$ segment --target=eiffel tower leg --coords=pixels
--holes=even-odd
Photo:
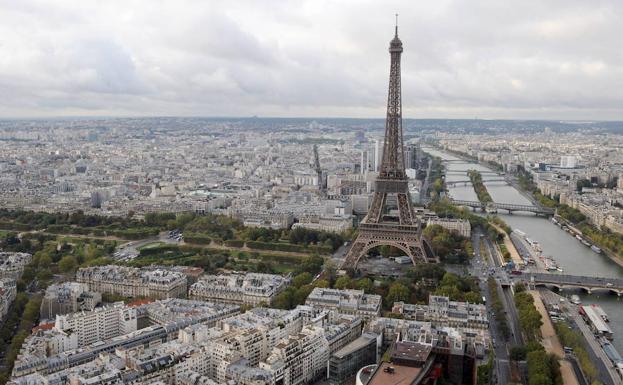
[[[367,216],[367,220],[371,223],[377,223],[381,221],[383,207],[385,206],[386,197],[387,195],[379,192],[375,192],[371,206]]]
[[[367,247],[368,241],[359,237],[352,243],[351,247],[347,253],[345,258],[341,266],[341,269],[355,269],[359,261],[366,251]]]
[[[410,198],[407,194],[401,193],[397,195],[398,207],[400,224],[409,225],[413,224],[412,212],[413,212],[410,202]]]
[[[430,262],[424,249],[422,245],[418,243],[414,244],[412,244],[408,245],[408,250],[410,251],[409,255],[411,258],[414,265],[416,265],[419,263],[426,263]]]

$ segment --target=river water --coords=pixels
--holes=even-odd
[[[565,274],[604,277],[616,277],[623,278],[623,268],[618,265],[602,254],[596,254],[573,237],[547,219],[528,213],[516,213],[511,215],[505,214],[498,214],[502,219],[514,229],[519,229],[526,233],[530,238],[539,242],[543,250],[543,254],[552,256],[563,270]],[[500,178],[493,175],[486,175],[491,169],[473,162],[464,161],[448,153],[429,148],[425,151],[443,159],[447,174],[446,182],[469,180],[465,173],[461,175],[459,171],[474,169],[485,173],[482,177],[486,187],[495,203],[508,203],[529,205],[531,201],[515,188],[503,182],[492,181],[487,183],[487,179]],[[610,321],[609,325],[613,331],[614,337],[613,343],[619,352],[623,353],[623,301],[615,295],[602,292],[589,295],[582,291],[565,291],[566,295],[577,294],[581,297],[583,304],[595,303],[601,306],[609,316]],[[472,186],[469,182],[467,185],[449,186],[448,193],[451,197],[458,200],[478,200]]]

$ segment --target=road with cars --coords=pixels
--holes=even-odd
[[[505,340],[503,335],[499,329],[491,305],[492,301],[490,292],[487,284],[487,280],[490,275],[497,275],[498,268],[495,259],[495,255],[491,255],[491,251],[486,245],[486,238],[479,229],[475,229],[472,235],[472,240],[474,251],[474,256],[469,268],[469,273],[474,276],[479,278],[479,285],[482,293],[486,300],[487,309],[489,316],[489,329],[495,356],[493,372],[491,379],[491,384],[506,384],[511,382],[511,372],[508,345]],[[485,256],[480,253],[480,246],[483,241],[485,244]],[[498,284],[498,291],[501,289]],[[501,299],[503,297],[498,293]]]

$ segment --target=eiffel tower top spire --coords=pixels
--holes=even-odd
[[[383,150],[383,155],[380,170],[379,179],[393,179],[406,180],[403,146],[402,119],[401,112],[402,107],[401,102],[401,71],[400,62],[403,49],[402,43],[398,36],[398,27],[396,23],[394,38],[390,42],[389,50],[391,59],[386,121],[385,140]]]

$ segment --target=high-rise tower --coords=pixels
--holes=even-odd
[[[358,236],[348,253],[341,268],[355,268],[360,258],[372,248],[382,245],[387,245],[397,247],[411,257],[413,263],[437,261],[431,249],[422,238],[420,224],[414,213],[408,187],[408,182],[405,170],[405,160],[403,144],[401,88],[401,54],[403,50],[402,43],[398,36],[398,27],[396,26],[395,35],[390,44],[389,49],[391,60],[385,134],[382,157],[379,169],[379,174],[375,182],[375,191],[372,203],[367,215],[360,224]]]

